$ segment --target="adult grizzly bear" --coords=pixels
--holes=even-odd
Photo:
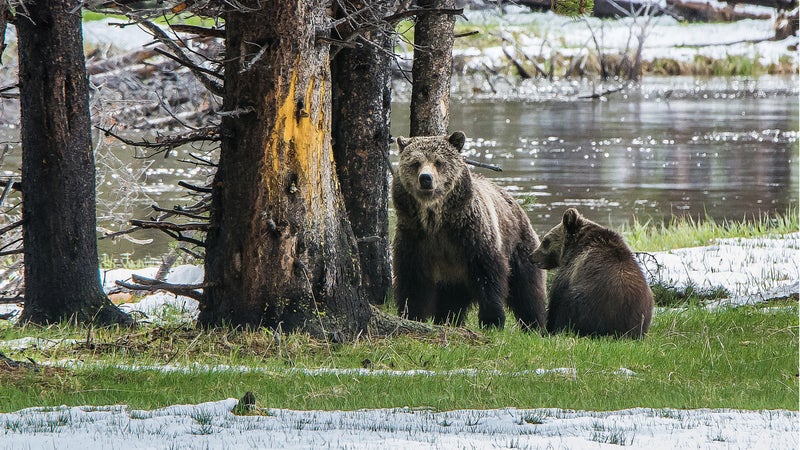
[[[585,218],[573,207],[564,213],[561,223],[550,230],[542,239],[541,245],[534,251],[533,257],[537,266],[544,269],[557,269],[549,288],[549,301],[547,329],[550,333],[571,330],[580,335],[599,336],[607,335],[621,337],[639,338],[645,335],[651,322],[654,303],[652,293],[630,249],[619,234]]]
[[[538,239],[525,213],[510,195],[480,175],[472,174],[460,152],[465,142],[465,133],[458,131],[448,136],[397,138],[400,153],[399,168],[392,181],[392,196],[397,218],[396,232],[393,244],[393,288],[399,314],[414,320],[424,321],[432,317],[436,323],[463,324],[468,308],[477,302],[480,325],[502,328],[505,323],[504,300],[525,330],[544,328],[546,314],[545,301],[545,271],[536,268],[530,255],[538,244]]]

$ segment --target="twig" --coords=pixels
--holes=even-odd
[[[192,185],[184,181],[178,181],[178,185],[185,188],[198,192],[205,193],[212,193],[212,188],[208,187],[199,187],[201,186]]]
[[[477,167],[489,169],[498,172],[502,172],[502,168],[499,167],[494,165],[477,161],[466,158],[464,158],[464,159],[466,163]]]
[[[22,225],[23,224],[23,220],[21,219],[8,225],[4,227],[0,228],[0,235],[2,235],[9,231]]]
[[[210,219],[206,216],[195,214],[178,209],[178,207],[171,209],[162,208],[157,205],[151,205],[151,208],[158,212],[169,213],[168,216],[178,215],[183,216],[194,219],[203,220],[207,220]]]
[[[177,24],[175,25],[171,25],[172,29],[177,32],[193,34],[206,37],[219,38],[225,38],[225,29],[216,29],[190,25]]]

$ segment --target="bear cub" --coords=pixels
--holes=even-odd
[[[420,322],[432,318],[435,322],[462,325],[470,306],[477,303],[480,325],[503,328],[505,322],[504,302],[525,330],[544,328],[546,316],[545,272],[535,266],[531,255],[539,242],[526,214],[513,198],[494,183],[470,171],[461,153],[466,138],[463,132],[457,131],[448,136],[397,138],[400,153],[399,166],[393,178],[391,192],[397,219],[396,232],[392,247],[394,296],[400,315]]]
[[[646,334],[650,325],[654,306],[653,295],[630,249],[619,234],[585,218],[573,207],[564,213],[561,223],[545,234],[540,245],[532,254],[536,265],[544,269],[557,269],[549,287],[549,303],[547,323],[547,332],[573,331],[580,335],[640,338]]]

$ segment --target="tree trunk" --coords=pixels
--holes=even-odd
[[[113,305],[102,290],[99,279],[96,233],[95,190],[95,169],[91,138],[87,76],[85,70],[81,26],[80,1],[76,0],[53,0],[28,7],[26,14],[17,14],[22,147],[22,198],[25,283],[25,306],[20,320],[24,322],[49,323],[70,320],[103,324],[132,323],[131,319]]]
[[[226,18],[225,111],[241,113],[223,118],[220,162],[214,182],[210,229],[206,241],[206,282],[210,284],[201,303],[199,321],[201,325],[266,326],[287,331],[302,330],[319,337],[347,339],[365,331],[371,313],[361,291],[357,243],[350,228],[336,178],[331,147],[331,116],[329,46],[317,43],[317,33],[330,29],[325,2],[310,0],[240,1],[246,12],[229,11]]]
[[[443,14],[420,14],[417,18],[414,34],[415,45],[412,72],[413,87],[412,85],[410,132],[411,136],[438,135],[446,135],[449,122],[450,81],[452,74],[452,50],[453,49],[455,16]],[[424,8],[451,9],[455,8],[455,0],[419,0],[417,5]]]
[[[383,304],[391,285],[391,267],[389,249],[388,216],[388,192],[391,86],[390,68],[392,49],[391,29],[376,29],[363,35],[360,48],[343,49],[336,54],[332,62],[333,130],[333,147],[337,172],[353,232],[358,240],[363,289],[368,301],[373,304]],[[395,0],[373,2],[370,11],[374,16],[362,19],[362,22],[378,23],[381,18],[390,15]],[[349,28],[339,31],[339,38],[345,39],[355,30]],[[337,17],[343,17],[352,11],[338,10]],[[358,10],[365,5],[359,3],[350,7]]]

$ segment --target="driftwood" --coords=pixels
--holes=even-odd
[[[203,297],[203,293],[197,290],[212,286],[212,283],[188,284],[174,284],[136,275],[132,275],[130,283],[118,280],[114,282],[116,285],[127,289],[151,292],[162,290],[178,295],[185,296],[201,301]]]
[[[747,19],[755,19],[762,20],[771,18],[770,14],[754,14],[741,11],[735,11],[731,4],[721,8],[713,6],[707,3],[685,2],[678,0],[667,0],[667,7],[684,20],[692,22],[729,22]]]

